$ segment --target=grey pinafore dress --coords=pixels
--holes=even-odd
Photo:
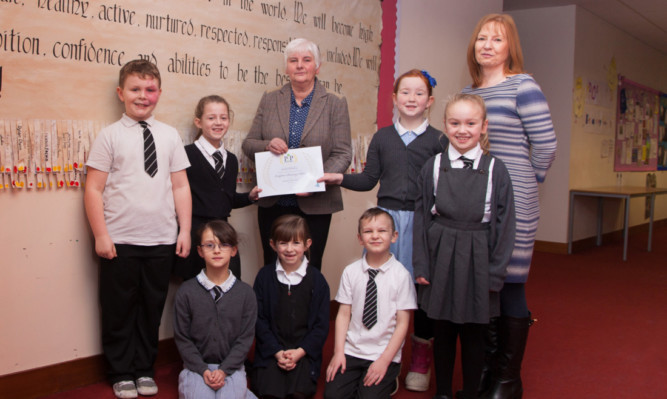
[[[427,227],[427,237],[430,259],[430,285],[420,286],[419,301],[429,318],[457,323],[473,323],[488,324],[490,317],[499,315],[499,303],[498,294],[489,292],[489,223],[481,223],[483,219],[491,156],[483,154],[477,169],[452,169],[449,158],[445,151],[441,156],[435,200],[435,206],[438,213]]]

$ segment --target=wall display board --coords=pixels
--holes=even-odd
[[[318,79],[330,90],[347,98],[353,135],[372,134],[376,129],[378,74],[380,59],[381,1],[363,0],[338,1],[334,0],[214,0],[106,1],[2,0],[0,6],[0,188],[11,188],[82,187],[85,170],[84,165],[88,148],[100,128],[118,119],[123,110],[115,92],[120,66],[133,59],[144,58],[156,63],[162,75],[162,95],[155,112],[156,118],[177,128],[186,144],[192,141],[194,108],[200,97],[218,93],[230,102],[234,120],[225,142],[242,162],[241,182],[249,182],[247,161],[241,157],[240,144],[249,129],[262,93],[289,83],[284,71],[284,48],[291,39],[304,36],[319,45],[323,62]]]
[[[657,164],[659,97],[659,91],[641,85],[623,77],[619,79],[617,107],[617,118],[614,171],[645,171],[656,170]]]
[[[660,93],[659,118],[659,132],[658,132],[660,140],[658,148],[658,170],[667,170],[667,128],[666,130],[667,122],[667,93]]]

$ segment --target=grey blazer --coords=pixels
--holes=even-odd
[[[345,98],[329,92],[316,80],[313,97],[301,139],[301,147],[321,146],[324,172],[337,173],[345,173],[352,159],[350,123],[347,103]],[[242,146],[243,152],[253,161],[255,153],[265,151],[270,140],[277,137],[288,143],[291,93],[291,87],[289,83],[281,88],[264,93],[259,105],[251,128]],[[306,197],[297,197],[299,207],[305,214],[330,214],[344,209],[339,186],[327,186],[326,191]],[[258,205],[264,207],[272,207],[280,197],[275,196],[259,199]]]

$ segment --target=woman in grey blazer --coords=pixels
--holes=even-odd
[[[305,39],[294,39],[285,48],[286,73],[291,82],[278,89],[264,93],[259,105],[251,128],[242,146],[244,153],[252,160],[256,152],[269,151],[275,154],[283,154],[290,148],[321,146],[324,172],[344,173],[350,164],[352,157],[349,114],[346,99],[329,92],[317,81],[321,60],[317,44]],[[269,231],[274,220],[284,214],[297,214],[305,218],[311,231],[313,244],[310,249],[309,263],[320,270],[332,213],[344,209],[339,186],[326,186],[326,192],[268,197],[258,200],[258,220],[264,255],[265,264],[275,263],[276,256],[269,244]]]

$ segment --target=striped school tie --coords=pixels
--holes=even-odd
[[[143,127],[144,149],[144,168],[146,172],[150,177],[154,177],[156,175],[158,168],[157,162],[156,149],[153,137],[146,121],[140,121],[139,124]]]
[[[375,278],[379,270],[375,269],[368,269],[369,277],[367,282],[365,299],[362,320],[363,324],[367,329],[371,329],[377,322],[377,285],[375,281]]]
[[[459,159],[464,163],[463,169],[472,169],[474,161],[463,156],[462,155]]]
[[[214,295],[214,301],[217,302],[222,296],[222,289],[221,287],[216,285],[216,286],[213,287]]]
[[[215,151],[212,156],[214,158],[215,164],[215,170],[219,178],[222,179],[224,175],[225,171],[222,154],[218,151]]]

